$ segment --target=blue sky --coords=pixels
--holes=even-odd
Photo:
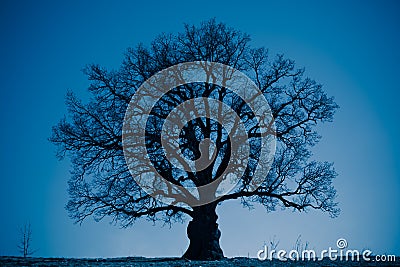
[[[305,66],[308,75],[323,84],[325,89],[341,107],[333,122],[319,127],[323,138],[314,151],[316,158],[335,162],[335,167],[339,175],[335,181],[342,213],[336,220],[319,211],[296,213],[289,211],[266,213],[260,205],[249,211],[241,207],[237,201],[227,202],[218,208],[222,248],[227,256],[254,256],[264,243],[274,237],[280,240],[279,248],[292,248],[299,234],[318,251],[333,246],[338,238],[346,238],[350,248],[369,248],[375,253],[390,253],[400,255],[400,133],[398,100],[400,96],[399,74],[400,50],[400,4],[396,1],[306,1],[257,1],[253,3],[240,1],[203,1],[199,2],[177,1],[153,1],[149,4],[130,1],[59,1],[0,1],[0,118],[2,126],[0,133],[0,201],[1,205],[0,234],[0,255],[17,255],[18,226],[29,220],[33,226],[33,246],[39,249],[35,256],[91,257],[140,256],[179,256],[187,249],[186,223],[163,227],[144,220],[138,222],[134,227],[123,229],[109,224],[107,220],[97,223],[90,219],[81,225],[74,225],[64,209],[68,196],[66,191],[70,165],[67,160],[60,162],[55,158],[55,147],[47,141],[53,125],[67,113],[63,99],[68,88],[85,97],[88,83],[81,70],[88,63],[98,63],[109,68],[117,68],[127,47],[142,43],[147,44],[160,33],[181,31],[184,23],[198,23],[213,17],[252,36],[252,45],[269,47],[271,54],[283,53],[297,62],[298,66]]]

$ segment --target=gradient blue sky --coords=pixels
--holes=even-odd
[[[39,249],[35,256],[91,257],[140,256],[180,256],[187,248],[186,223],[164,227],[141,220],[133,228],[123,229],[110,225],[107,220],[97,223],[90,219],[80,226],[69,219],[64,207],[68,199],[66,190],[69,173],[69,161],[58,162],[55,157],[53,145],[47,141],[53,125],[65,114],[64,96],[68,88],[84,97],[88,83],[81,70],[87,63],[98,63],[110,68],[117,68],[122,59],[125,49],[140,42],[147,44],[159,33],[181,31],[184,23],[198,23],[213,17],[251,35],[253,46],[267,46],[273,54],[282,53],[306,68],[308,75],[322,83],[329,94],[334,96],[341,107],[333,123],[324,125],[319,129],[324,138],[315,149],[315,157],[334,162],[339,175],[335,181],[342,213],[336,220],[319,211],[296,213],[289,211],[265,212],[261,206],[255,206],[254,210],[242,209],[237,201],[226,202],[218,208],[219,222],[222,233],[221,244],[226,256],[255,256],[257,251],[274,236],[280,240],[279,248],[291,249],[300,233],[317,251],[333,246],[338,238],[346,238],[350,248],[358,249],[369,248],[375,253],[390,253],[400,255],[400,133],[398,100],[400,96],[399,76],[400,70],[400,5],[398,1],[365,1],[346,3],[348,1],[195,1],[153,1],[149,4],[130,1],[57,1],[4,1],[0,1],[0,183],[1,216],[0,221],[0,255],[17,255],[18,226],[30,220],[33,230],[33,246]]]

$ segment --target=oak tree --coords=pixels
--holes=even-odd
[[[335,198],[336,192],[331,181],[337,176],[331,163],[312,158],[311,148],[318,143],[320,137],[316,131],[316,126],[321,123],[331,121],[338,106],[323,90],[321,85],[305,75],[305,69],[295,67],[295,62],[280,55],[270,57],[267,49],[250,47],[250,36],[212,19],[198,26],[186,25],[180,34],[161,34],[148,46],[140,44],[134,48],[128,48],[120,68],[116,70],[108,70],[98,65],[89,65],[84,71],[91,83],[88,89],[92,96],[89,101],[83,102],[70,92],[66,96],[69,117],[63,119],[54,127],[50,141],[58,146],[58,157],[70,156],[73,166],[69,187],[70,199],[66,207],[71,217],[80,222],[93,215],[97,221],[108,216],[123,226],[131,226],[138,218],[145,217],[151,220],[159,220],[169,223],[190,219],[187,230],[190,243],[184,257],[190,259],[213,260],[223,258],[223,253],[219,244],[220,232],[217,222],[216,207],[227,200],[238,199],[246,207],[258,202],[269,212],[280,206],[296,210],[319,209],[335,217],[339,211]],[[265,178],[255,190],[247,190],[259,160],[260,131],[247,127],[250,149],[246,170],[233,190],[204,205],[177,205],[160,201],[144,191],[131,174],[124,156],[123,137],[124,117],[132,97],[144,82],[160,71],[180,63],[197,61],[221,63],[245,73],[257,86],[269,104],[275,127],[276,148],[273,161]],[[193,83],[179,86],[169,91],[158,101],[151,114],[155,118],[146,124],[146,139],[147,151],[156,171],[173,184],[185,186],[188,182],[198,186],[212,182],[220,176],[231,155],[230,147],[232,143],[221,124],[208,118],[199,118],[191,120],[183,127],[179,137],[181,153],[189,159],[196,160],[201,154],[201,142],[205,139],[210,139],[215,143],[216,156],[208,167],[198,172],[183,171],[176,172],[173,165],[163,156],[160,132],[164,119],[174,108],[188,100],[201,97],[217,99],[231,107],[242,121],[253,120],[248,107],[240,97],[233,96],[229,88],[205,83]]]

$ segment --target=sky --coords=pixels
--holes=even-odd
[[[398,100],[400,96],[399,74],[400,50],[400,5],[398,1],[317,1],[221,1],[82,1],[2,1],[0,5],[0,208],[0,255],[18,255],[19,227],[29,220],[32,226],[32,246],[37,249],[35,256],[54,257],[98,257],[141,256],[154,257],[181,256],[188,246],[186,231],[187,222],[170,226],[140,220],[132,227],[123,229],[107,220],[95,222],[91,217],[81,225],[74,224],[64,208],[68,200],[67,188],[70,166],[68,160],[58,161],[55,156],[55,148],[47,139],[51,133],[51,127],[67,114],[64,98],[68,88],[84,98],[89,83],[81,70],[88,64],[97,63],[111,69],[119,67],[126,49],[139,43],[148,44],[161,32],[182,32],[184,23],[195,24],[212,18],[251,35],[251,45],[268,47],[271,55],[282,53],[296,61],[298,67],[306,67],[306,74],[324,85],[325,92],[334,96],[340,107],[333,122],[319,127],[319,132],[323,137],[314,150],[314,158],[334,162],[338,176],[334,181],[341,210],[339,217],[333,219],[321,211],[297,212],[278,210],[269,214],[258,204],[251,210],[241,207],[238,201],[225,202],[217,210],[221,234],[221,246],[226,256],[255,256],[264,243],[274,238],[280,242],[278,248],[291,250],[298,236],[312,248],[320,251],[335,246],[337,238],[345,238],[350,249],[370,249],[376,254],[400,254],[400,133]]]

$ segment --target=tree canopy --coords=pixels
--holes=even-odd
[[[311,208],[326,211],[332,216],[337,216],[339,211],[335,198],[336,192],[331,181],[337,176],[332,163],[313,159],[311,149],[321,139],[316,130],[318,124],[331,121],[338,106],[323,90],[321,84],[306,76],[304,68],[297,68],[294,61],[282,55],[270,56],[266,48],[252,48],[249,36],[212,19],[198,26],[186,25],[180,34],[161,34],[148,46],[140,44],[134,48],[128,48],[120,68],[113,70],[108,70],[98,65],[88,65],[84,71],[91,83],[89,89],[92,98],[85,104],[71,92],[67,92],[66,101],[69,117],[63,119],[54,127],[50,141],[57,145],[59,159],[70,156],[73,167],[69,184],[70,199],[67,208],[72,218],[79,222],[92,215],[97,221],[107,216],[124,226],[132,225],[137,218],[146,217],[151,220],[160,220],[167,222],[181,221],[187,217],[192,220],[188,228],[188,235],[191,243],[185,256],[189,258],[214,259],[222,257],[218,242],[220,233],[217,226],[216,205],[230,199],[239,199],[245,207],[260,202],[269,212],[278,207],[286,207],[301,211]],[[248,105],[228,88],[210,83],[190,83],[174,88],[161,97],[153,108],[146,127],[146,141],[147,151],[156,171],[167,180],[184,187],[189,185],[200,186],[213,182],[220,176],[226,167],[231,155],[232,142],[225,129],[218,121],[202,117],[188,121],[179,134],[179,146],[183,155],[190,160],[197,160],[202,153],[202,141],[209,138],[215,145],[215,156],[208,167],[199,171],[176,170],[163,154],[161,130],[166,117],[177,107],[186,101],[200,97],[218,100],[229,106],[245,125],[250,147],[247,166],[239,182],[232,191],[218,197],[215,201],[202,206],[176,205],[159,201],[144,191],[131,175],[124,156],[123,137],[124,117],[132,97],[142,84],[158,72],[181,63],[204,61],[224,64],[246,74],[257,86],[268,103],[275,127],[276,149],[269,171],[262,183],[254,190],[247,190],[260,157],[260,131]],[[202,237],[196,236],[193,231],[203,229],[210,234]]]

